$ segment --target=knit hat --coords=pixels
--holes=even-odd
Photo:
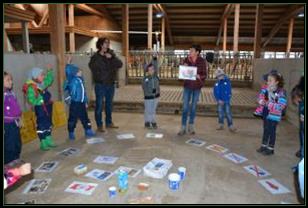
[[[262,77],[264,81],[267,81],[268,76],[271,74],[278,74],[278,71],[276,69],[272,69],[269,73],[264,74]]]
[[[218,67],[216,71],[215,72],[215,77],[218,78],[220,76],[225,75],[224,70]]]
[[[35,67],[33,68],[32,68],[29,74],[29,79],[34,79],[38,78],[39,75],[43,73],[44,70],[40,68],[36,67]]]

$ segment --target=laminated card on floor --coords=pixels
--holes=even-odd
[[[247,165],[249,166],[245,166],[244,169],[249,173],[259,178],[261,178],[266,177],[271,175],[270,173],[257,165]]]
[[[193,138],[188,140],[187,139],[186,143],[194,146],[200,147],[206,144],[206,142],[202,140]]]
[[[56,168],[59,163],[58,161],[46,161],[44,162],[34,171],[39,172],[51,172]]]
[[[88,183],[76,181],[75,181],[69,185],[65,190],[65,192],[76,193],[82,194],[85,195],[91,195],[96,188],[98,184],[92,183]]]
[[[224,157],[229,160],[230,160],[235,163],[238,164],[242,163],[248,160],[248,159],[242,156],[235,153],[229,153],[222,156]]]
[[[121,134],[117,135],[117,137],[119,140],[134,139],[135,138],[134,134],[130,133],[125,133],[127,134]]]
[[[290,191],[290,190],[281,184],[275,179],[271,178],[273,179],[267,179],[259,180],[258,182],[267,190],[274,195],[279,194],[289,193]]]
[[[29,182],[28,186],[24,189],[23,193],[26,194],[40,194],[44,193],[47,189],[51,181],[51,179],[49,178],[47,179],[33,179]]]
[[[118,159],[118,157],[108,156],[102,156],[100,155],[96,157],[93,162],[95,163],[102,164],[114,164]]]

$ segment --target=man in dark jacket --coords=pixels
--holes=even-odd
[[[200,56],[201,51],[201,47],[198,45],[192,45],[189,56],[184,60],[184,65],[189,66],[193,66],[197,67],[197,75],[196,80],[185,80],[184,83],[183,102],[182,125],[181,129],[178,135],[183,135],[186,133],[186,129],[188,116],[188,111],[190,116],[189,121],[188,132],[191,134],[195,134],[194,126],[194,122],[196,111],[197,104],[200,95],[201,89],[204,85],[204,82],[207,76],[207,61]]]
[[[105,110],[106,118],[105,122],[106,124],[106,128],[119,128],[113,124],[112,119],[112,104],[115,88],[115,82],[118,71],[122,66],[122,63],[120,59],[116,57],[115,53],[109,48],[110,40],[106,38],[99,38],[96,44],[98,51],[92,56],[89,64],[89,68],[91,69],[93,80],[95,84],[96,103],[95,114],[95,118],[98,129],[99,132],[104,132],[102,118],[102,111],[103,101],[105,97]]]

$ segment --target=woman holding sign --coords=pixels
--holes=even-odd
[[[183,105],[182,120],[181,130],[179,131],[178,135],[182,136],[182,135],[186,134],[187,130],[191,134],[195,134],[194,123],[195,116],[196,112],[197,102],[198,102],[201,89],[204,85],[204,82],[207,76],[207,64],[205,59],[200,56],[201,50],[201,46],[197,45],[192,45],[189,55],[184,61],[184,66],[180,66],[180,70],[179,77],[180,79],[184,79]],[[188,129],[187,129],[188,111],[189,113],[189,122]]]

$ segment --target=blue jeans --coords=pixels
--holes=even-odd
[[[103,104],[104,98],[105,100],[105,118],[106,126],[113,124],[112,123],[112,104],[115,90],[115,86],[113,85],[106,85],[98,83],[95,83],[96,106],[95,109],[95,118],[97,126],[98,127],[102,127],[103,125],[102,118]]]
[[[187,88],[184,87],[183,98],[183,105],[182,122],[182,126],[186,126],[187,123],[188,111],[190,116],[189,120],[189,124],[194,124],[195,115],[196,115],[197,102],[198,102],[201,90],[200,89],[196,90],[194,90]],[[191,100],[191,104],[190,106],[190,102]]]
[[[84,103],[72,101],[69,108],[69,112],[68,127],[68,131],[70,132],[74,132],[78,119],[80,119],[83,126],[85,130],[91,129],[91,123],[88,117],[86,106],[86,103]]]
[[[21,150],[22,146],[21,139],[20,130],[16,123],[14,122],[10,123],[4,123],[4,164],[7,164],[14,160],[19,159],[20,157]]]
[[[230,103],[226,103],[222,104],[218,104],[218,112],[219,124],[223,125],[224,123],[224,119],[225,115],[226,115],[228,126],[229,127],[233,125],[232,118],[231,110],[231,106]]]

